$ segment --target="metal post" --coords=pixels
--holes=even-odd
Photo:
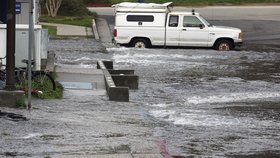
[[[29,49],[28,54],[28,104],[27,108],[30,109],[32,108],[31,103],[31,87],[32,89],[31,84],[31,65],[32,55],[34,51],[34,22],[33,17],[34,1],[32,0],[30,0],[30,6],[29,10],[30,8],[29,23],[29,40],[28,51]]]
[[[15,90],[15,75],[14,71],[15,67],[15,0],[7,0],[7,33],[6,37],[7,41],[6,50],[6,67],[7,77],[5,89],[8,90]]]

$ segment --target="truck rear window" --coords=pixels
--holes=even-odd
[[[128,15],[127,17],[127,21],[130,22],[153,22],[154,20],[154,16],[150,15]]]

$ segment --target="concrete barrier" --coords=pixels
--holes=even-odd
[[[14,108],[17,107],[18,104],[20,104],[24,103],[25,99],[25,96],[23,91],[18,90],[14,91],[0,90],[0,107],[10,107]]]
[[[107,69],[104,69],[103,71],[104,75],[105,83],[106,88],[109,99],[111,101],[129,102],[129,91],[128,87],[117,87],[115,84],[115,83]]]
[[[98,61],[97,64],[97,69],[106,69],[110,70],[113,69],[113,62],[111,61]]]
[[[97,40],[101,39],[100,38],[97,28],[95,19],[93,19],[92,24],[92,28],[94,36],[95,39]]]
[[[139,77],[136,75],[117,75],[113,74],[111,75],[113,80],[114,80],[116,86],[125,86],[130,88],[128,89],[138,89]]]
[[[134,75],[134,70],[116,70],[110,69],[108,70],[111,75],[113,74],[124,75],[122,74],[127,75]]]
[[[109,100],[112,101],[127,102],[129,102],[129,91],[128,87],[111,87],[108,89],[109,93],[108,91]]]
[[[97,67],[98,69],[102,69],[104,76],[105,84],[108,96],[110,101],[119,101],[128,102],[129,100],[129,89],[138,89],[139,76],[134,75],[134,70],[113,70],[113,62],[111,61],[98,61],[97,63]]]

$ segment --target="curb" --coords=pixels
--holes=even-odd
[[[96,22],[94,18],[92,22],[92,27],[95,39],[98,40],[100,39],[99,36],[97,29]]]
[[[99,4],[91,3],[86,5],[88,6],[86,7],[110,7],[113,5],[111,4]]]

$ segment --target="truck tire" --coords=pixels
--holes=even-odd
[[[214,47],[216,50],[223,51],[228,51],[233,49],[234,48],[233,44],[230,40],[226,39],[224,39],[217,41],[217,42]]]
[[[138,39],[134,39],[132,42],[132,45],[133,47],[142,49],[145,48],[149,48],[150,46],[149,42],[148,41],[148,40],[141,38],[136,38]]]

